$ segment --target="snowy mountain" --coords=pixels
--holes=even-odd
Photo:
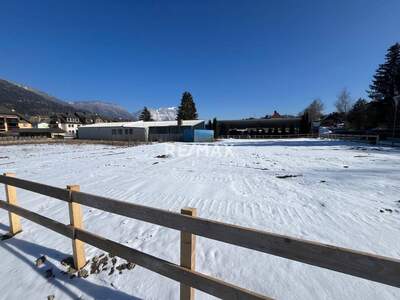
[[[134,116],[125,109],[117,104],[101,101],[77,101],[70,103],[78,110],[84,110],[92,112],[108,118],[114,120],[134,120]]]
[[[151,114],[153,120],[158,121],[167,121],[176,120],[177,113],[178,109],[177,107],[170,107],[166,108],[157,108],[159,109],[148,108]],[[133,113],[132,113],[135,118],[135,119],[139,119],[140,113],[141,115],[142,110],[140,110]]]
[[[134,120],[133,115],[119,105],[102,101],[83,101],[67,102],[59,99],[44,92],[28,86],[7,80],[0,79],[0,105],[9,109],[13,109],[19,113],[28,116],[42,115],[43,116],[49,116],[56,113],[72,113],[78,111],[85,111],[98,114],[112,120]]]

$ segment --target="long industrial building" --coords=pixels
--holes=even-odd
[[[196,135],[198,136],[195,131],[202,130],[202,137],[206,133],[203,120],[183,120],[179,125],[177,121],[152,121],[122,122],[100,123],[82,126],[78,128],[78,139],[104,140],[127,141],[193,141]],[[212,131],[207,134],[212,140]]]
[[[219,129],[221,135],[237,134],[245,132],[248,133],[253,132],[255,135],[259,132],[263,132],[263,134],[295,134],[300,133],[301,122],[301,118],[294,118],[276,117],[278,118],[260,119],[234,120],[222,120],[218,121],[218,125]]]

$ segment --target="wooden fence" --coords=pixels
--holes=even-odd
[[[379,135],[364,135],[344,134],[322,134],[318,137],[322,138],[338,140],[354,141],[361,142],[365,142],[375,144],[379,144]]]
[[[400,288],[400,260],[305,240],[263,231],[233,225],[197,217],[195,209],[183,209],[180,214],[168,211],[80,192],[78,185],[69,186],[65,189],[16,178],[14,173],[7,173],[0,176],[0,183],[5,184],[7,201],[0,201],[0,207],[9,212],[10,226],[10,233],[14,235],[21,231],[19,216],[23,217],[67,237],[72,239],[72,249],[76,269],[82,268],[85,263],[84,242],[134,263],[169,278],[181,283],[181,299],[194,299],[194,288],[223,299],[272,299],[195,271],[195,235],[201,236],[250,249],[351,275]],[[131,218],[181,231],[181,260],[180,265],[169,262],[118,243],[87,231],[83,229],[82,216],[80,205],[84,205]],[[66,225],[18,206],[15,187],[31,191],[67,202],[69,206],[70,224]]]
[[[299,138],[317,138],[319,134],[282,134],[262,135],[250,135],[244,134],[242,135],[221,135],[217,138],[226,139],[280,139]]]

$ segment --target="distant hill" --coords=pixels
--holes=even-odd
[[[135,120],[134,116],[122,107],[116,104],[100,101],[79,101],[75,102],[71,102],[71,104],[75,109],[80,110],[84,110],[92,112],[108,118],[114,120]]]
[[[132,114],[131,114],[123,108],[115,104],[99,101],[80,101],[68,103],[57,98],[49,95],[44,92],[23,85],[0,79],[0,105],[13,110],[28,117],[38,115],[45,116],[49,116],[56,113],[72,113],[78,111],[84,111],[98,114],[99,115],[114,120],[133,120],[134,118]]]
[[[37,91],[31,88],[0,79],[0,104],[6,108],[13,109],[19,113],[27,116],[38,115],[42,115],[47,116],[55,113],[68,112],[74,112],[75,108],[67,103],[57,99],[42,92]]]
[[[159,109],[148,108],[151,114],[152,119],[155,121],[167,121],[176,120],[177,112],[177,107],[170,107],[168,108],[157,108]],[[140,113],[141,115],[142,109],[138,111],[133,113],[133,115],[136,120],[139,119]]]

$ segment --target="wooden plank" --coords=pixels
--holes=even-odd
[[[113,254],[159,274],[187,285],[222,299],[252,300],[259,299],[272,299],[264,296],[241,288],[212,277],[187,269],[175,264],[128,247],[81,229],[76,229],[76,236],[81,240],[98,248]]]
[[[73,228],[64,224],[30,211],[21,207],[10,204],[4,201],[0,200],[0,207],[6,210],[14,213],[26,219],[45,227],[60,234],[73,239]]]
[[[189,232],[181,231],[180,256],[180,266],[190,270],[195,270],[195,259],[196,255],[195,248],[196,241],[195,236]],[[180,300],[194,300],[195,296],[194,295],[194,289],[187,285],[180,283]],[[197,215],[197,210],[194,208],[184,208],[180,210],[182,214],[194,217],[198,216]]]
[[[233,285],[220,280],[179,266],[169,262],[109,240],[81,229],[77,229],[53,220],[17,206],[12,205],[0,200],[0,208],[13,212],[29,220],[61,234],[72,239],[74,237],[91,245],[120,257],[171,279],[178,281],[215,296],[224,299],[265,300],[272,299],[267,297]]]
[[[75,270],[79,270],[85,266],[86,262],[84,243],[75,237],[72,240],[73,255],[74,261]],[[75,228],[83,229],[83,223],[82,216],[81,205],[72,201],[71,194],[70,195],[70,200],[71,200],[68,204],[69,209],[70,225]],[[79,185],[67,185],[67,189],[70,193],[73,191],[79,191],[80,189]]]
[[[190,232],[197,235],[270,254],[289,259],[355,276],[393,286],[400,287],[400,260],[334,246],[272,233],[214,221],[197,217],[195,218],[168,211],[120,201],[80,192],[72,192],[72,197],[75,202],[85,205],[132,218],[182,231]]]
[[[10,226],[9,231],[11,235],[15,235],[22,231],[22,229],[20,219],[18,215],[14,213],[10,212],[9,213],[9,222]],[[16,190],[15,186],[5,185],[6,198],[8,203],[17,206],[17,199]],[[15,177],[16,173],[4,173],[4,176],[11,177],[11,178]]]
[[[183,231],[187,231],[198,235],[255,250],[340,272],[393,286],[400,287],[400,261],[395,259],[323,244],[289,237],[268,232],[255,230],[200,218],[193,218],[175,213],[101,197],[83,193],[71,192],[75,202],[101,209],[140,220]],[[41,188],[43,185],[0,175],[0,182],[12,185],[25,185],[30,190]],[[65,192],[65,190],[46,186],[57,190],[59,199],[64,197],[60,191]]]
[[[0,175],[0,183],[31,191],[37,193],[65,201],[69,201],[68,197],[70,192],[65,189],[51,186],[43,184],[17,178],[7,177],[9,176]]]

